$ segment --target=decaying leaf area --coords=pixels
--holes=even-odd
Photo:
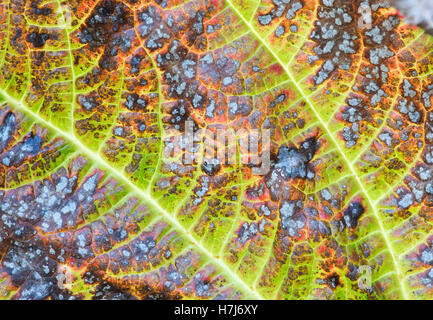
[[[0,298],[9,299],[433,299],[433,37],[418,27],[406,24],[397,11],[382,0],[67,0],[0,0]],[[193,130],[270,130],[270,169],[266,175],[253,174],[252,166],[217,161],[182,163],[183,150],[167,158],[164,154],[172,139],[185,133],[185,121],[193,121]],[[360,28],[362,5],[370,7],[370,27]],[[371,284],[359,287],[361,267],[370,271]],[[203,148],[203,141],[194,141],[196,148]]]

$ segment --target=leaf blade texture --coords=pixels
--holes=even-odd
[[[432,38],[419,28],[405,24],[385,1],[368,1],[372,25],[362,30],[362,1],[325,0],[223,1],[13,1],[0,2],[0,218],[0,291],[2,298],[25,299],[425,299],[431,298],[433,252],[431,248],[432,174],[431,58]],[[184,164],[183,151],[166,156],[175,138],[185,133],[187,120],[193,123],[193,130],[271,130],[271,170],[265,175],[253,174],[252,167],[240,164],[241,144],[236,142],[236,165],[216,162]],[[372,273],[369,288],[359,287],[360,271],[366,265]],[[203,148],[204,141],[195,141],[197,148]]]

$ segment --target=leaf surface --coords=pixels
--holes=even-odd
[[[397,12],[382,1],[305,0],[119,1],[0,1],[0,291],[2,298],[25,299],[380,299],[431,299],[433,278],[432,224],[433,118],[431,114],[432,76],[432,38],[420,29],[403,23]],[[205,162],[183,163],[184,150],[167,155],[176,138],[186,133],[188,120],[195,130],[271,130],[271,170],[265,175],[254,174],[252,166],[241,165],[243,145],[236,140],[236,163]],[[365,1],[371,9],[372,26],[365,29],[359,27]],[[361,288],[358,282],[365,267],[371,269],[371,287]],[[194,146],[203,151],[205,142],[197,139]]]

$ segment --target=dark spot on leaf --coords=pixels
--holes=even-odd
[[[164,119],[164,122],[170,124],[175,130],[179,130],[181,132],[185,132],[185,125],[187,121],[193,121],[193,132],[196,132],[199,128],[196,122],[191,118],[189,109],[188,108],[189,104],[184,100],[180,99],[177,104],[172,107],[170,111],[170,115],[168,119]]]
[[[129,293],[111,284],[106,281],[103,281],[96,287],[94,297],[93,295],[92,300],[136,300],[137,298],[133,296]]]
[[[317,137],[311,137],[302,142],[299,147],[294,146],[290,147],[284,146],[280,147],[276,156],[275,153],[271,155],[271,169],[265,178],[266,184],[271,193],[271,197],[274,201],[279,199],[283,188],[287,181],[294,179],[311,180],[315,178],[315,168],[310,163],[320,146],[319,141]]]
[[[11,166],[17,166],[23,163],[24,159],[28,156],[33,156],[37,154],[40,150],[42,145],[42,139],[37,135],[32,134],[21,142],[17,144],[8,152],[3,153],[1,157],[1,163],[6,166],[10,167]]]
[[[129,71],[133,74],[135,74],[139,72],[140,63],[144,57],[140,55],[135,55],[131,58],[130,63],[131,67],[131,71]]]
[[[420,253],[419,258],[421,262],[427,265],[433,265],[433,249],[429,247],[427,247],[421,252]]]
[[[113,70],[117,67],[117,61],[113,58],[117,55],[119,47],[124,51],[128,49],[129,39],[125,39],[126,35],[116,36],[118,33],[133,27],[133,19],[131,11],[127,6],[120,2],[109,0],[105,0],[98,4],[88,19],[87,19],[78,36],[81,43],[89,44],[91,50],[102,47],[104,47],[104,53],[99,63],[100,67],[104,69]]]
[[[50,7],[46,6],[42,7],[38,7],[38,1],[32,1],[30,7],[31,5],[32,13],[38,16],[42,15],[43,16],[47,16],[51,14],[52,13],[52,9]]]
[[[125,104],[128,109],[131,110],[144,110],[146,107],[148,103],[148,101],[144,98],[139,96],[135,93],[131,93],[133,94],[129,94],[126,98]]]
[[[13,37],[11,37],[11,44],[14,46],[19,46],[19,43],[18,45],[17,41],[22,35],[22,29],[20,28],[16,28],[14,29],[15,33]]]

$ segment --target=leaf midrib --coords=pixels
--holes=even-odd
[[[311,102],[308,95],[303,90],[294,77],[288,68],[286,64],[283,63],[279,57],[246,18],[239,11],[236,6],[233,5],[232,0],[226,0],[226,2],[230,7],[260,42],[278,62],[287,74],[292,83],[293,83],[313,112],[337,149],[343,160],[349,168],[352,174],[355,178],[364,195],[373,211],[374,215],[387,248],[392,258],[395,272],[397,276],[401,291],[405,300],[410,299],[403,283],[403,276],[396,259],[396,255],[393,251],[391,242],[379,216],[376,207],[359,177],[351,162],[347,158],[340,145],[314,106]]]
[[[193,244],[195,248],[203,254],[223,272],[234,286],[253,298],[261,300],[265,298],[256,290],[243,281],[235,271],[230,269],[220,257],[215,256],[199,242],[178,222],[176,218],[169,213],[153,198],[149,192],[141,189],[133,183],[118,170],[114,168],[99,155],[87,147],[73,135],[63,131],[58,127],[47,121],[24,105],[22,102],[11,96],[0,87],[0,97],[2,96],[6,102],[25,113],[39,123],[54,131],[63,138],[71,143],[76,149],[102,168],[109,174],[116,178],[133,190],[138,198],[146,204],[162,213],[164,217],[182,236]]]
[[[162,213],[165,218],[180,232],[183,237],[191,242],[194,246],[214,263],[237,285],[246,293],[251,295],[257,299],[264,299],[257,290],[244,282],[235,271],[231,270],[220,257],[215,256],[195,239],[177,220],[177,219],[160,206],[158,202],[153,198],[148,190],[144,191],[131,182],[122,172],[114,168],[96,153],[88,148],[83,144],[72,134],[65,132],[58,127],[47,121],[31,110],[20,101],[8,94],[7,92],[0,88],[0,96],[4,97],[6,101],[38,122],[55,131],[66,140],[70,141],[76,148],[78,152],[82,152],[93,161],[102,167],[110,174],[118,179],[131,188],[142,201]],[[393,251],[391,242],[383,225],[375,206],[352,164],[347,158],[340,145],[310,100],[308,95],[304,92],[288,68],[279,57],[244,16],[238,10],[231,0],[226,0],[227,4],[239,17],[248,28],[260,42],[277,61],[285,71],[289,78],[301,94],[336,147],[343,160],[351,171],[369,204],[372,209],[379,228],[388,250],[392,258],[396,275],[399,280],[403,279],[402,274]],[[405,299],[409,298],[402,281],[398,281],[400,285],[401,291]]]

